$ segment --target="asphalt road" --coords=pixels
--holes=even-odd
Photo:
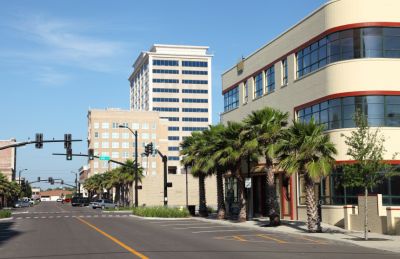
[[[287,259],[324,258],[356,259],[395,258],[399,259],[400,255],[373,249],[369,249],[337,242],[315,238],[309,235],[291,235],[230,226],[213,223],[204,222],[194,219],[172,220],[147,220],[131,217],[126,213],[111,214],[89,208],[75,208],[68,204],[61,204],[53,202],[44,202],[32,208],[16,210],[12,220],[0,221],[0,258],[175,258],[241,258],[283,258]]]

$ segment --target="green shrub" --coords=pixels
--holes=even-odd
[[[149,217],[174,218],[183,218],[188,217],[190,216],[189,212],[186,207],[182,209],[169,207],[157,206],[159,207],[141,207],[133,208],[133,214],[138,216]]]
[[[0,210],[0,218],[6,218],[11,217],[11,211],[9,210]]]

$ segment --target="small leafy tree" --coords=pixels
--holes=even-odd
[[[364,239],[368,240],[368,209],[367,204],[368,190],[373,188],[385,178],[384,173],[387,169],[387,165],[383,164],[383,157],[385,150],[383,145],[385,140],[383,135],[379,134],[379,129],[372,131],[369,127],[365,116],[359,111],[357,111],[354,118],[356,128],[349,136],[341,135],[345,137],[345,142],[348,147],[347,154],[349,156],[354,160],[354,163],[344,166],[344,185],[351,187],[360,187],[364,188],[365,207],[364,208]]]

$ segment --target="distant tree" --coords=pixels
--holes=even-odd
[[[364,239],[368,241],[368,214],[367,205],[368,189],[371,189],[384,180],[385,175],[384,171],[388,171],[388,165],[384,163],[383,158],[385,152],[384,145],[385,139],[383,135],[381,135],[378,128],[372,131],[369,127],[365,116],[358,111],[355,115],[354,120],[357,128],[351,132],[349,136],[341,135],[345,137],[345,142],[348,147],[347,154],[349,156],[354,160],[354,164],[344,165],[344,182],[345,186],[354,187],[360,187],[364,188],[365,207],[364,208]]]

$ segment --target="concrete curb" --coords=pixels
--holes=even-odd
[[[168,218],[152,217],[143,217],[135,215],[129,215],[130,217],[146,220],[150,220],[148,221],[155,220],[163,220],[167,221],[182,220],[193,219],[192,217],[182,218]]]
[[[128,210],[130,211],[126,210],[125,211],[121,210],[123,211],[102,211],[102,213],[132,213],[132,211]]]
[[[10,217],[6,218],[0,218],[0,221],[5,221],[15,219],[13,217]]]

